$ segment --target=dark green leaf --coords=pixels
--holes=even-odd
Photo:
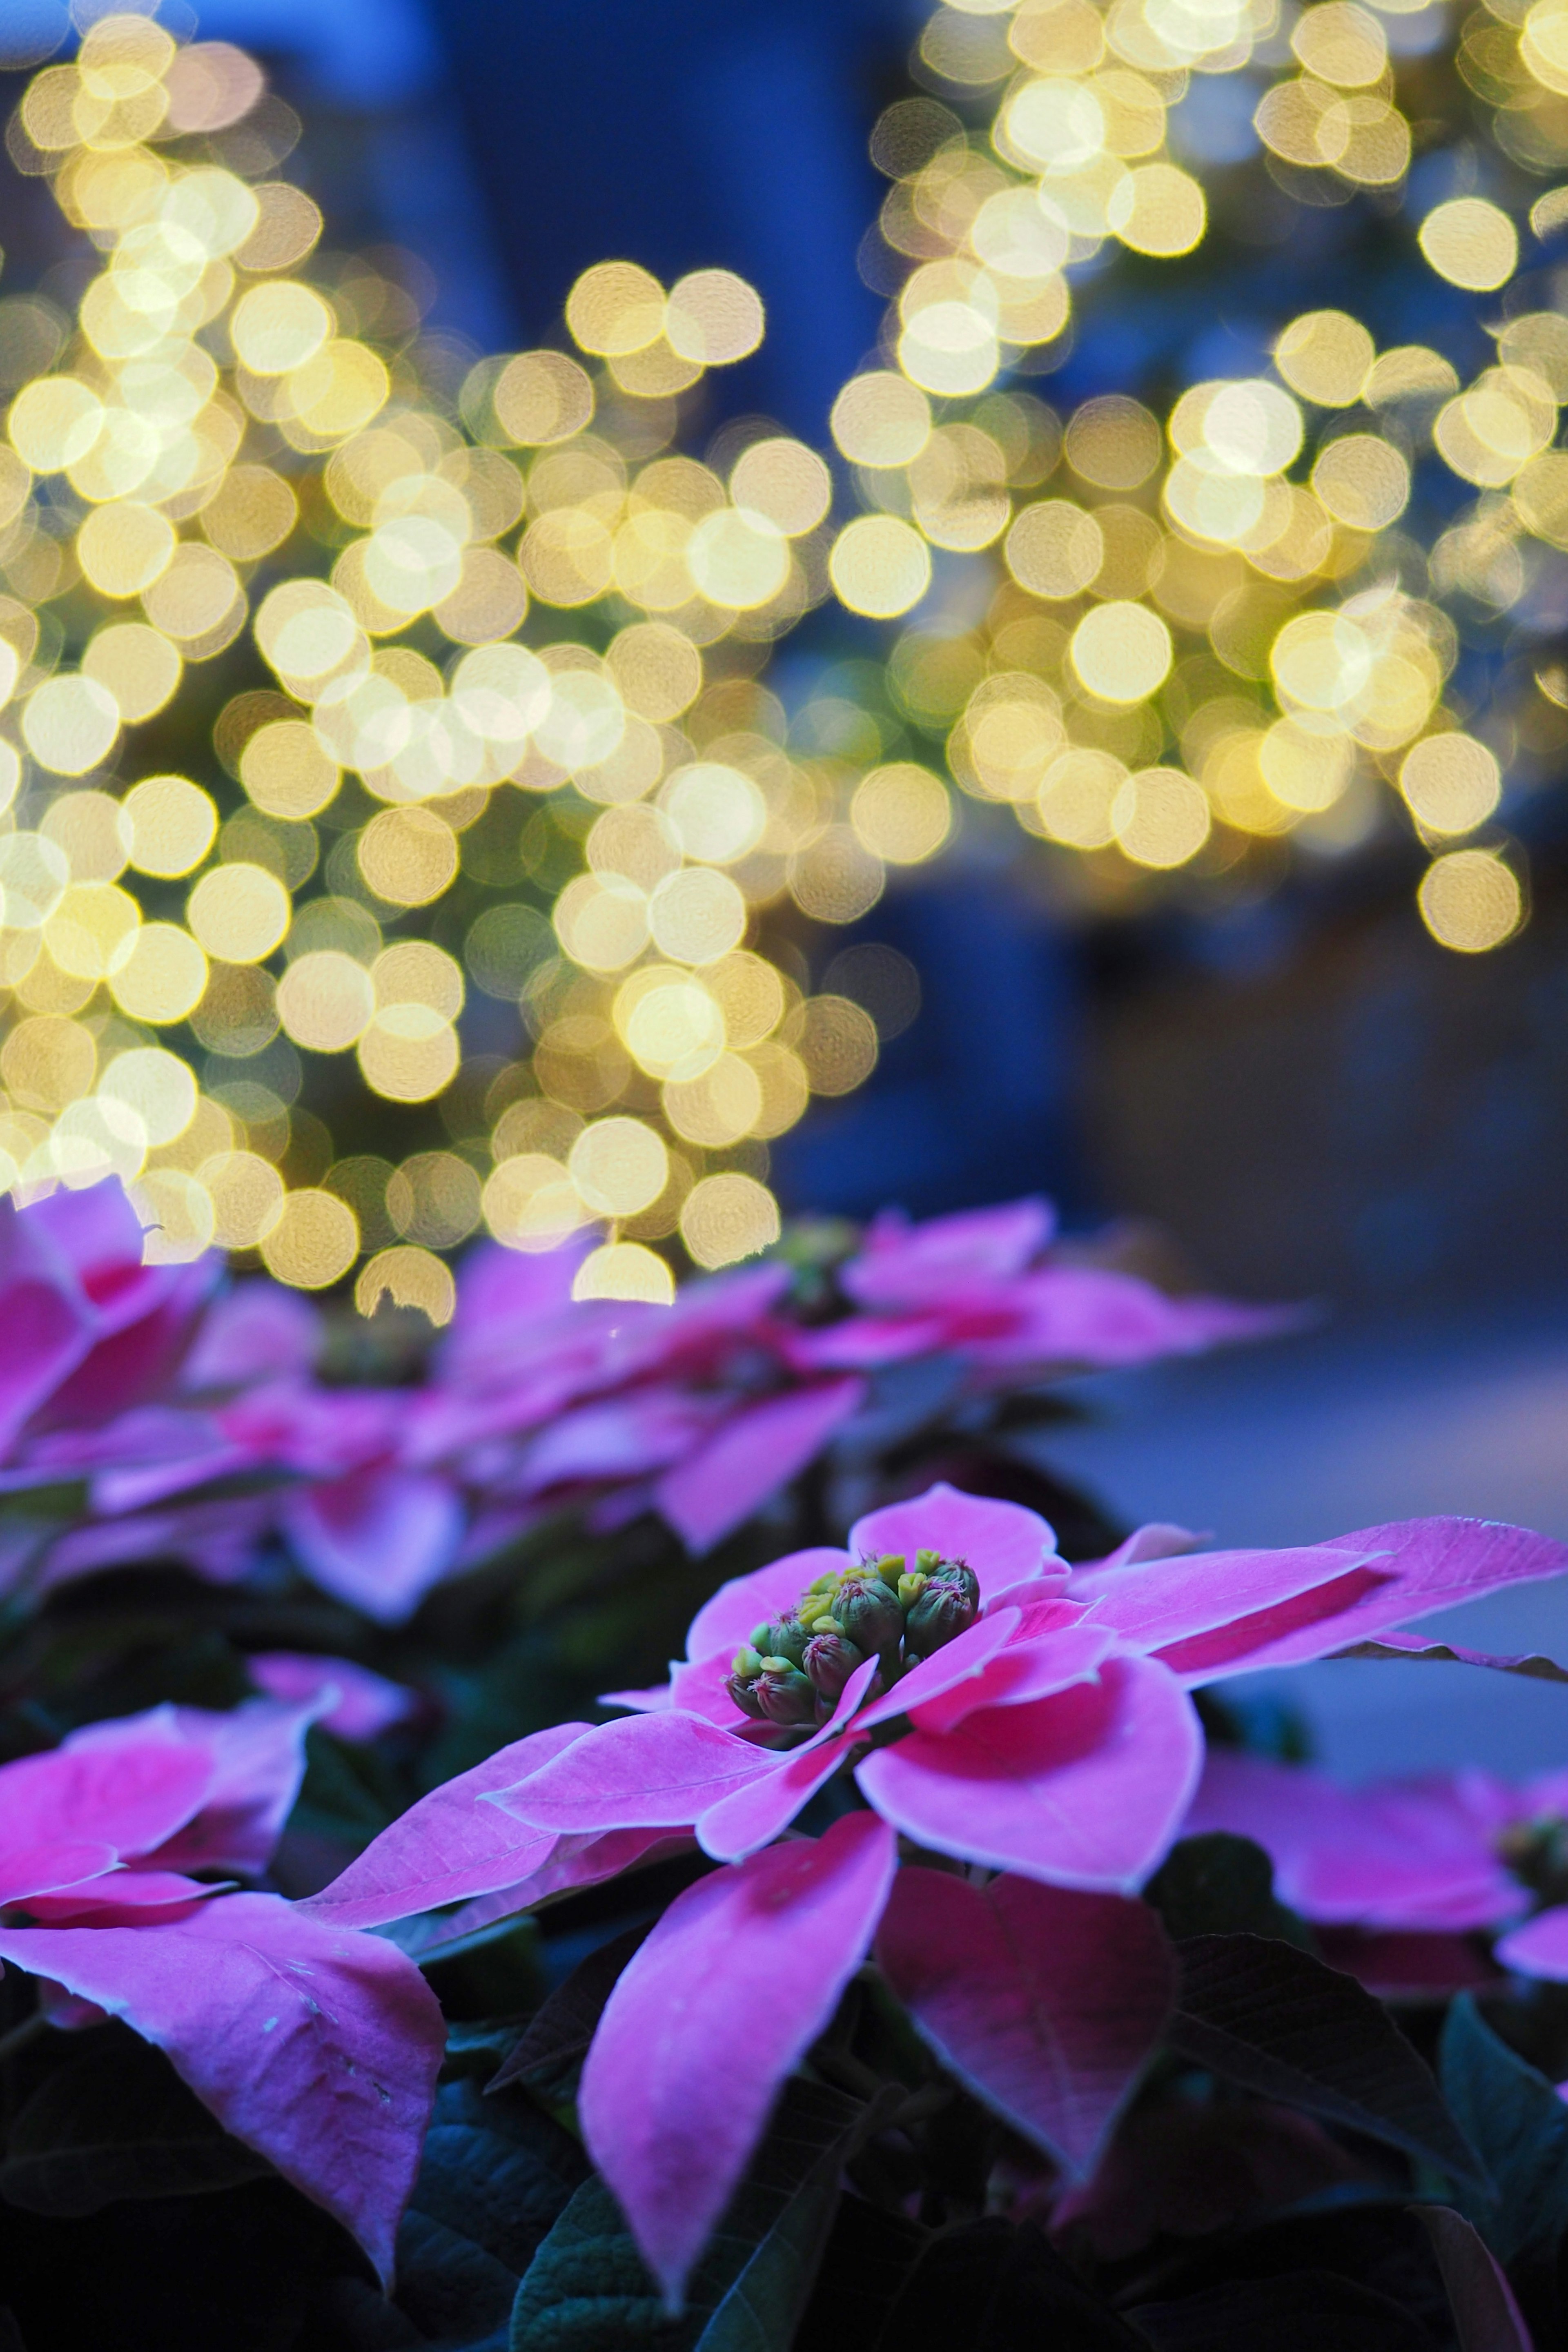
[[[860,2134],[876,2124],[875,2111],[826,2086],[794,2078],[785,2085],[769,2131],[693,2277],[686,2311],[671,2320],[608,2189],[595,2177],[578,2190],[541,2249],[519,2292],[511,2320],[510,2352],[623,2352],[623,2347],[646,2347],[646,2352],[694,2352],[739,2280],[751,2270],[756,2294],[766,2285],[792,2329],[807,2294],[825,2230],[791,2210],[826,2177],[832,2182]],[[790,2336],[741,2334],[728,2339],[736,2346],[787,2346]],[[756,2316],[744,2295],[725,2325],[741,2329]],[[765,2241],[782,2226],[786,2243],[766,2254]]]
[[[1530,2340],[1503,2273],[1470,2222],[1454,2210],[1440,2205],[1413,2208],[1429,2235],[1453,2311],[1460,2352],[1531,2352]]]
[[[1480,2188],[1485,2170],[1447,2110],[1432,2074],[1384,2010],[1356,1980],[1284,1942],[1245,1934],[1192,1937],[1180,1942],[1181,1990],[1167,2040],[1183,2056],[1264,2096],[1296,2106],[1388,2143]]]
[[[164,2056],[121,2028],[92,2034],[91,2046],[67,2059],[36,2090],[13,2122],[0,2174],[0,2197],[32,2213],[65,2218],[86,2215],[119,2200],[173,2197],[221,2189],[269,2173],[267,2160],[232,2138],[174,2073]]]
[[[492,2080],[490,2089],[498,2091],[513,2081],[521,2082],[549,2099],[570,2095],[578,2067],[585,2055],[615,1983],[648,1932],[651,1922],[645,1922],[615,1937],[589,1953],[546,2000]]]
[[[1216,1831],[1181,1840],[1144,1890],[1146,1898],[1161,1914],[1169,1933],[1176,1940],[1203,1935],[1245,1933],[1273,1937],[1310,1948],[1311,1937],[1302,1923],[1274,1897],[1272,1862],[1265,1850],[1247,1838]]]
[[[1475,2144],[1491,2177],[1496,2197],[1466,2197],[1465,2208],[1504,2263],[1521,2254],[1554,2248],[1568,2223],[1568,2113],[1549,2080],[1500,2040],[1466,1994],[1451,2005],[1439,2045],[1439,2074],[1451,2111]]]
[[[838,2164],[836,2158],[820,2163],[796,2192],[719,2304],[700,2339],[697,2352],[789,2352],[803,2309],[809,2295],[839,2200]]]
[[[504,2352],[510,2310],[520,2281],[546,2236],[588,2173],[578,2142],[543,2113],[521,2098],[486,2099],[475,2081],[443,2084],[426,2136],[420,2174],[399,2238],[397,2301],[427,2338],[471,2352]]]
[[[1432,2336],[1413,2316],[1385,2296],[1331,2273],[1318,2272],[1235,2282],[1181,2301],[1136,2306],[1130,2315],[1146,2338],[1163,2352],[1436,2352]]]

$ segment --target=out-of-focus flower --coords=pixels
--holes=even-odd
[[[321,1704],[320,1721],[323,1728],[349,1741],[364,1741],[414,1721],[426,1708],[420,1693],[346,1658],[289,1652],[255,1653],[247,1659],[247,1673],[257,1688],[274,1699]]]
[[[578,1507],[602,1533],[652,1509],[697,1553],[710,1549],[771,1500],[875,1404],[878,1369],[935,1354],[956,1365],[966,1395],[1279,1329],[1281,1312],[1168,1297],[1137,1276],[1043,1258],[1052,1215],[1037,1200],[914,1225],[884,1217],[841,1273],[831,1321],[805,1322],[783,1261],[695,1278],[668,1305],[572,1297],[586,1241],[535,1255],[483,1245],[460,1268],[455,1320],[414,1386],[325,1385],[316,1373],[323,1330],[318,1310],[266,1281],[217,1292],[218,1261],[142,1269],[139,1225],[112,1182],[20,1210],[0,1202],[0,1247],[12,1253],[15,1310],[26,1336],[12,1371],[11,1449],[0,1492],[85,1486],[87,1507],[60,1516],[45,1502],[11,1522],[2,1567],[51,1583],[121,1563],[174,1557],[215,1581],[243,1577],[268,1543],[281,1541],[313,1582],[378,1623],[404,1622],[442,1577],[480,1562],[556,1511]],[[955,1604],[939,1593],[926,1606],[931,1619]]]
[[[886,1211],[869,1227],[861,1252],[839,1270],[839,1283],[859,1312],[796,1341],[797,1358],[809,1364],[863,1367],[936,1353],[956,1353],[978,1388],[1055,1371],[1132,1365],[1166,1354],[1195,1352],[1222,1341],[1260,1337],[1291,1327],[1296,1311],[1251,1307],[1207,1297],[1173,1297],[1131,1273],[1050,1256],[1055,1218],[1047,1202],[1029,1200],[915,1223]]]
[[[1317,1770],[1215,1748],[1184,1827],[1191,1833],[1222,1830],[1248,1837],[1271,1854],[1278,1895],[1312,1923],[1388,1932],[1441,1932],[1495,1927],[1517,1916],[1529,1899],[1502,1860],[1504,1832],[1534,1810],[1529,1790],[1515,1790],[1479,1770],[1347,1789]]]
[[[43,2014],[55,2023],[86,2024],[113,2014],[167,2053],[178,2073],[224,2125],[351,2230],[388,2280],[396,2223],[412,2185],[444,2039],[438,2008],[414,1968],[387,1944],[325,1926],[271,1894],[233,1893],[190,1874],[197,1870],[257,1875],[265,1870],[302,1777],[304,1732],[327,1701],[293,1706],[261,1697],[227,1715],[171,1706],[72,1733],[58,1749],[0,1766],[0,1958],[44,1980]]]
[[[1261,1664],[1319,1655],[1471,1592],[1568,1568],[1568,1548],[1513,1528],[1455,1519],[1405,1523],[1296,1550],[1196,1554],[1171,1529],[1133,1539],[1110,1560],[1076,1572],[1057,1559],[1048,1525],[1022,1507],[941,1486],[871,1514],[852,1529],[849,1549],[800,1551],[722,1587],[692,1622],[686,1658],[661,1690],[616,1695],[637,1712],[595,1729],[540,1734],[416,1808],[308,1907],[368,1926],[458,1902],[429,1943],[605,1874],[613,1840],[691,1839],[724,1868],[679,1895],[616,1983],[584,2068],[580,2105],[587,2142],[672,2305],[756,2144],[780,2082],[822,2031],[875,1937],[880,1964],[943,2056],[1073,2171],[1089,2168],[1163,2023],[1172,1988],[1157,1927],[1131,1896],[1179,1832],[1202,1768],[1203,1740],[1187,1686]],[[1073,2093],[1020,2059],[1017,2019],[1032,2000],[1063,2011]],[[874,1583],[903,1611],[901,1644],[878,1605],[875,1645],[859,1654],[834,1606],[845,1591],[863,1606]],[[895,1887],[900,1835],[925,1853],[1003,1874],[986,1889],[922,1868]],[[928,1594],[947,1589],[979,1611],[937,1646],[913,1630]],[[806,1804],[843,1772],[849,1811],[816,1841],[787,1835]],[[1128,2034],[1115,2049],[1110,2018],[1120,2003]]]
[[[1373,1937],[1397,1936],[1438,1938],[1462,1930],[1507,1928],[1494,1948],[1500,1963],[1524,1975],[1568,1980],[1568,1903],[1562,1901],[1568,1849],[1568,1773],[1554,1770],[1513,1785],[1479,1769],[1344,1788],[1321,1773],[1250,1756],[1212,1752],[1186,1827],[1191,1832],[1223,1830],[1247,1836],[1270,1853],[1281,1898],[1314,1925],[1358,1929]],[[1547,1906],[1521,1919],[1542,1886]],[[1378,1952],[1367,1956],[1376,1975]]]

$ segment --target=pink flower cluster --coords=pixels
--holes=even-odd
[[[440,2010],[414,1965],[384,1940],[344,1931],[268,1893],[230,1892],[234,1880],[264,1873],[302,1776],[304,1732],[326,1702],[292,1706],[262,1697],[227,1715],[171,1706],[74,1732],[58,1748],[0,1766],[0,1958],[40,1979],[40,2015],[54,2025],[80,2028],[112,2014],[167,2053],[175,2069],[226,2127],[349,2228],[389,2282],[396,2222],[414,2182],[445,2041]]]
[[[1568,1981],[1568,1899],[1533,1911],[1531,1890],[1519,1872],[1536,1861],[1562,1885],[1568,1827],[1568,1771],[1549,1772],[1515,1785],[1479,1769],[1347,1788],[1315,1770],[1224,1750],[1212,1751],[1186,1826],[1189,1832],[1222,1830],[1250,1837],[1273,1859],[1277,1892],[1300,1916],[1326,1929],[1356,1930],[1360,1944],[1346,1942],[1342,1956],[1379,1990],[1400,1974],[1440,1991],[1451,1971],[1458,1986],[1476,1979],[1475,1960],[1456,1940],[1475,1930],[1506,1930],[1494,1948],[1499,1962],[1524,1975]]]
[[[1037,1200],[914,1225],[883,1216],[837,1276],[848,1310],[814,1325],[791,1309],[789,1266],[773,1262],[688,1283],[671,1307],[571,1297],[583,1243],[534,1257],[481,1246],[462,1266],[456,1319],[415,1387],[331,1386],[317,1377],[321,1320],[306,1300],[263,1281],[222,1287],[220,1262],[144,1267],[141,1228],[118,1186],[104,1184],[20,1209],[0,1201],[0,1310],[16,1338],[0,1381],[0,1492],[37,1498],[0,1531],[0,1585],[32,1574],[47,1584],[123,1562],[174,1557],[216,1581],[243,1577],[267,1544],[280,1540],[317,1585],[381,1623],[405,1621],[432,1587],[566,1506],[586,1506],[605,1528],[651,1507],[697,1552],[709,1549],[767,1502],[855,1420],[883,1368],[918,1357],[946,1357],[969,1395],[1088,1367],[1124,1365],[1279,1328],[1287,1317],[1202,1297],[1173,1298],[1135,1276],[1053,1255],[1050,1211]],[[82,1490],[86,1507],[61,1518],[49,1496]]]
[[[783,2080],[826,2025],[848,1980],[870,1952],[945,2063],[1074,2173],[1087,2172],[1157,2038],[1172,1998],[1169,1953],[1152,1912],[1131,1898],[1183,1827],[1204,1769],[1203,1738],[1189,1690],[1244,1671],[1319,1658],[1480,1591],[1568,1569],[1568,1548],[1510,1527],[1450,1518],[1385,1525],[1300,1549],[1198,1553],[1179,1529],[1145,1529],[1104,1562],[1072,1570],[1055,1555],[1052,1530],[1031,1511],[942,1486],[862,1518],[845,1549],[801,1551],[723,1587],[699,1613],[668,1686],[616,1696],[636,1712],[595,1728],[568,1724],[522,1741],[423,1800],[305,1908],[321,1920],[366,1927],[458,1906],[404,1939],[421,1949],[683,1845],[721,1864],[674,1900],[619,1979],[587,2057],[579,2105],[586,2141],[672,2305],[744,2168]]]

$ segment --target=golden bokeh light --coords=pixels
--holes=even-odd
[[[192,893],[185,910],[191,932],[208,955],[234,963],[258,963],[269,955],[284,938],[292,914],[289,892],[275,875],[250,862],[242,860],[218,866],[202,877]]]
[[[623,1300],[666,1306],[674,1305],[675,1281],[668,1263],[646,1245],[636,1242],[618,1242],[603,1244],[585,1256],[574,1276],[572,1295],[575,1300]]]
[[[828,563],[834,590],[848,610],[875,618],[892,618],[905,614],[919,603],[931,582],[931,563],[926,542],[911,527],[894,517],[865,517],[849,523],[836,540]]]
[[[422,265],[339,251],[317,203],[284,178],[262,73],[239,49],[115,16],[25,86],[11,155],[53,192],[82,268],[1,303],[0,972],[15,991],[3,1071],[18,1129],[0,1163],[30,1184],[127,1173],[156,1259],[258,1247],[286,1280],[325,1288],[361,1267],[357,1303],[450,1315],[449,1252],[481,1223],[510,1248],[544,1250],[591,1220],[611,1226],[578,1272],[582,1297],[666,1300],[675,1255],[730,1265],[777,1236],[765,1148],[821,1097],[852,1093],[904,1024],[834,939],[955,840],[1038,859],[1066,920],[1274,883],[1293,861],[1348,857],[1396,809],[1433,856],[1419,903],[1433,937],[1474,953],[1525,921],[1522,884],[1484,834],[1504,803],[1496,745],[1529,788],[1553,667],[1515,663],[1492,712],[1448,684],[1473,627],[1528,627],[1568,535],[1568,461],[1557,446],[1568,334],[1545,280],[1520,283],[1516,187],[1568,169],[1568,14],[1558,0],[1415,42],[1395,7],[1325,0],[1276,26],[1226,0],[1006,6],[961,0],[919,36],[919,70],[942,95],[894,100],[872,140],[888,194],[860,263],[889,304],[876,347],[837,394],[823,447],[711,402],[703,377],[754,352],[767,325],[758,292],[721,268],[661,280],[612,256],[566,289],[563,347],[482,356],[429,323]],[[1173,383],[1147,370],[1073,403],[1059,362],[1141,288],[1179,311],[1242,211],[1342,206],[1363,190],[1496,343],[1492,365],[1415,343],[1382,351],[1370,303],[1291,313],[1288,242],[1260,373]],[[1427,78],[1453,60],[1507,169],[1408,182],[1416,89],[1423,152],[1452,148]],[[1209,100],[1235,104],[1261,149],[1215,172]],[[359,1087],[388,1126],[373,1156],[336,1131]],[[97,89],[122,37],[140,79],[131,95]],[[1530,207],[1537,238],[1568,225],[1553,187]],[[492,1027],[458,1037],[466,992]],[[776,669],[770,648],[825,607]],[[1433,521],[1430,469],[1458,493]]]
[[[405,1243],[379,1251],[364,1264],[354,1284],[354,1304],[361,1316],[373,1318],[384,1302],[400,1309],[419,1311],[437,1328],[445,1328],[456,1311],[456,1283],[450,1267],[432,1251]]]
[[[1419,912],[1429,933],[1439,944],[1458,953],[1476,954],[1490,951],[1507,941],[1518,929],[1523,914],[1523,899],[1518,878],[1501,856],[1480,848],[1453,851],[1437,857],[1424,875],[1418,891]]]
[[[1429,833],[1458,835],[1473,830],[1493,814],[1501,794],[1501,775],[1497,760],[1485,745],[1458,730],[1424,738],[1405,756],[1399,772],[1399,786],[1414,815]]]
[[[1143,604],[1113,599],[1090,610],[1074,631],[1069,649],[1073,668],[1088,690],[1103,700],[1122,705],[1142,701],[1161,685],[1170,670],[1174,653],[1170,630],[1161,616]]]
[[[1470,291],[1494,292],[1510,278],[1518,264],[1518,237],[1511,220],[1499,207],[1482,198],[1467,196],[1452,199],[1437,205],[1422,221],[1418,234],[1419,248],[1433,269],[1450,283]]]
[[[680,1234],[696,1264],[710,1270],[739,1262],[773,1245],[780,1237],[781,1226],[777,1205],[765,1185],[739,1171],[727,1171],[702,1179],[689,1193],[680,1212]]]
[[[163,878],[174,878],[192,871],[206,856],[217,832],[217,812],[209,794],[183,777],[169,775],[146,778],[125,795],[121,817],[128,839],[128,862],[142,872]]]
[[[289,1192],[276,1220],[259,1236],[263,1262],[275,1278],[288,1286],[310,1290],[328,1288],[348,1272],[359,1252],[359,1231],[353,1210],[334,1194],[318,1188],[307,1187]]]

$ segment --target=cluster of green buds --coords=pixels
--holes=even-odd
[[[979,1613],[979,1580],[968,1565],[921,1549],[909,1562],[903,1554],[888,1554],[846,1572],[830,1571],[816,1579],[795,1607],[753,1627],[749,1643],[736,1653],[727,1686],[739,1709],[751,1717],[787,1728],[808,1727],[827,1719],[853,1673],[871,1656],[879,1662],[876,1687],[890,1689],[903,1673],[968,1629]]]

